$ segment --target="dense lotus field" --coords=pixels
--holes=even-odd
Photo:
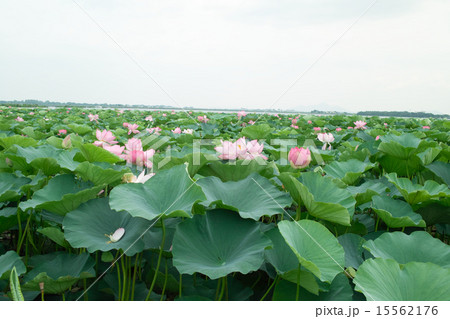
[[[79,109],[14,108],[3,106],[0,110],[0,300],[323,300],[450,300],[450,175],[449,120],[442,120],[339,116],[215,113]]]

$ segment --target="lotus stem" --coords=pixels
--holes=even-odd
[[[301,219],[301,208],[300,203],[297,207],[296,212],[296,216],[295,220],[298,221]]]
[[[27,233],[27,229],[28,229],[32,214],[31,213],[29,217],[28,217],[26,225],[25,230],[24,230],[19,242],[17,249],[17,253],[20,254],[20,252],[24,239],[26,235],[22,235]]]
[[[162,240],[159,254],[157,264],[152,282],[147,296],[145,300],[148,301],[155,285],[158,274],[164,248],[165,240],[165,228],[164,221],[165,220],[161,219],[162,231]]]
[[[135,259],[135,261],[133,273],[133,277],[131,291],[131,300],[134,300],[135,288],[136,275],[137,275],[138,262],[140,253],[137,253]]]
[[[180,272],[179,281],[179,296],[181,299],[182,295],[182,275]]]
[[[164,295],[166,287],[167,282],[168,272],[167,259],[165,259],[165,277],[163,287],[161,294],[161,298],[160,301],[163,301],[164,299]]]
[[[297,283],[296,292],[296,301],[300,300],[299,299],[300,287],[300,277],[301,265],[299,262],[297,277],[297,281],[296,285]]]
[[[219,283],[222,282],[221,287],[221,291],[219,296],[218,301],[222,301],[222,300],[225,290],[227,283],[227,277],[225,276],[223,277],[219,280]]]
[[[272,283],[267,290],[263,296],[260,300],[260,301],[264,301],[264,300],[271,290],[275,285],[278,280],[278,274],[274,279]]]

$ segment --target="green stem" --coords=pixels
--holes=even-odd
[[[219,282],[222,281],[221,287],[221,291],[219,296],[218,301],[221,301],[223,297],[227,283],[226,280],[227,282],[227,277],[225,276],[226,277],[222,277],[219,281]]]
[[[146,301],[148,301],[155,285],[158,274],[164,248],[165,240],[165,228],[164,221],[165,220],[161,219],[162,231],[162,240],[159,254],[154,276],[149,290],[148,294],[146,298]]]
[[[405,230],[405,226],[403,226],[401,231],[404,232]]]
[[[164,295],[166,287],[168,275],[168,272],[167,259],[165,259],[165,277],[162,291],[161,293],[161,297],[160,301],[163,301],[164,299]]]
[[[260,300],[261,301],[263,301],[269,293],[278,280],[278,274],[274,279],[272,283],[267,290],[263,296]]]
[[[134,267],[133,276],[131,292],[131,298],[132,302],[134,300],[135,288],[136,275],[137,275],[138,262],[140,253],[139,253],[137,254],[136,254]]]
[[[122,259],[121,257],[121,263],[123,279],[122,288],[122,299],[120,300],[124,301],[126,300],[126,296],[127,278],[127,268],[125,264],[124,259],[127,257],[123,257]]]
[[[115,265],[117,269],[118,281],[118,299],[120,302],[121,298],[121,279],[119,263],[117,262],[116,261]]]
[[[298,221],[301,219],[301,207],[302,206],[298,205],[296,211],[296,216],[295,220]]]
[[[299,263],[297,276],[297,280],[296,285],[297,283],[296,296],[296,301],[300,300],[299,299],[300,287],[300,278],[301,264]]]
[[[183,297],[182,296],[182,275],[180,272],[179,281],[179,298]]]
[[[23,236],[21,236],[17,249],[17,254],[21,255],[20,254],[20,252],[25,236],[24,234]],[[26,235],[27,229],[28,229],[32,214],[30,212],[30,216],[28,217],[25,229],[23,233],[25,233]]]
[[[380,219],[379,215],[378,217],[377,215],[377,219],[375,227],[375,232],[379,231],[378,230],[378,227]]]

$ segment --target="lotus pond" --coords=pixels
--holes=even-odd
[[[18,108],[3,106],[0,110],[0,300],[315,300],[326,301],[345,300],[450,300],[450,157],[448,120],[386,118],[333,115],[297,115],[176,112],[127,110]]]

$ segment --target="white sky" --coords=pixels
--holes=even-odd
[[[374,0],[193,0],[180,1],[104,0],[76,0],[112,37],[152,75],[181,106],[269,108],[283,91],[324,52]],[[355,111],[364,110],[402,110],[450,113],[450,0],[379,0],[279,101],[274,107],[302,110],[318,109]],[[173,101],[144,74],[86,15],[72,0],[0,0],[0,100],[29,99],[99,103],[148,104],[176,105]]]

